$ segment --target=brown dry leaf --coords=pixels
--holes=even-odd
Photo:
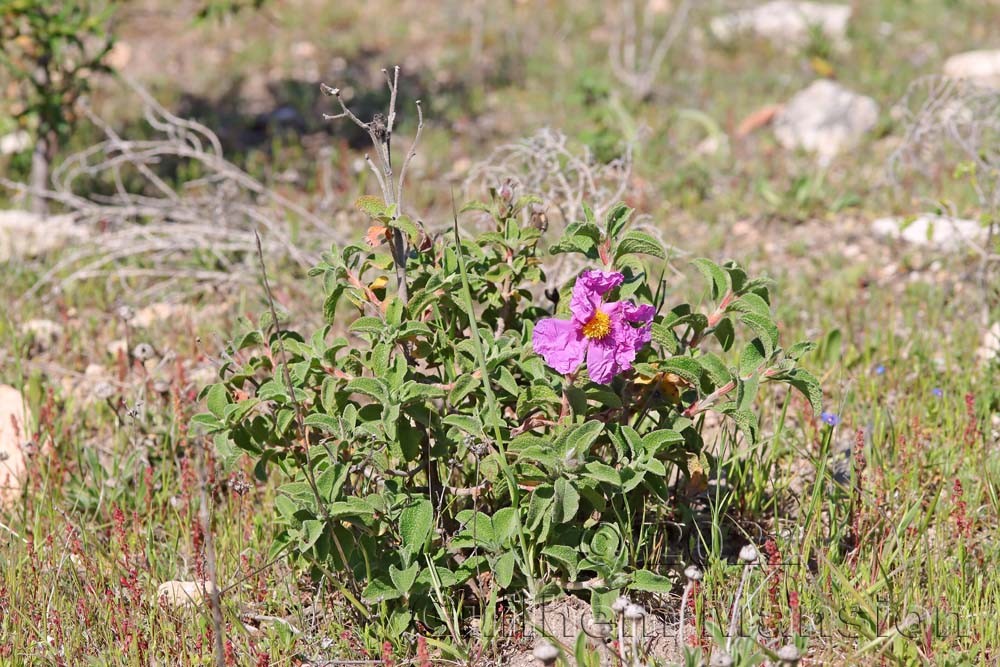
[[[755,131],[771,123],[774,118],[784,105],[780,104],[771,104],[760,108],[744,118],[737,127],[736,134],[737,138],[744,138]]]

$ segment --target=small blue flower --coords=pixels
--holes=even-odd
[[[886,369],[884,365],[880,364],[879,364],[874,369],[875,374],[880,376],[885,374]]]
[[[841,423],[841,418],[836,414],[831,412],[823,411],[820,416],[822,421],[829,426],[834,427]]]
[[[943,396],[943,391],[940,387],[937,387],[933,388],[931,393],[935,396],[939,398]]]

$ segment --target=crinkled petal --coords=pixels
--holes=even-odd
[[[619,369],[616,359],[616,347],[614,339],[610,336],[600,341],[592,341],[587,350],[587,369],[591,381],[601,384],[609,384]]]
[[[655,309],[652,305],[646,304],[637,305],[630,301],[627,301],[622,304],[623,317],[628,321],[634,323],[644,323],[650,321],[655,314]]]
[[[587,340],[573,320],[562,320],[554,318],[546,318],[537,323],[533,331],[532,345],[535,352],[543,357],[547,364],[561,374],[567,374],[576,370],[584,361],[587,349]]]
[[[624,276],[619,272],[608,272],[597,270],[587,270],[580,275],[574,286],[570,307],[574,320],[581,324],[588,322],[593,316],[601,301],[602,296],[624,282]]]

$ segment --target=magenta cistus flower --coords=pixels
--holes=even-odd
[[[637,305],[631,301],[603,302],[604,295],[624,282],[624,276],[619,272],[589,270],[581,274],[574,286],[570,307],[572,317],[568,320],[549,318],[539,321],[535,327],[532,342],[535,352],[541,355],[549,366],[563,374],[573,373],[586,361],[590,380],[607,385],[616,374],[630,369],[638,351],[650,341],[651,320],[656,310],[650,305]]]

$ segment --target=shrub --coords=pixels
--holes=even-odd
[[[224,465],[249,454],[261,478],[274,469],[283,476],[274,507],[279,527],[274,551],[287,550],[326,575],[366,618],[366,605],[393,602],[382,609],[388,632],[399,633],[415,622],[457,636],[456,622],[469,603],[479,608],[483,636],[493,633],[497,599],[522,592],[534,600],[569,589],[589,591],[595,610],[603,613],[623,590],[667,592],[674,586],[664,575],[651,531],[678,508],[673,482],[686,479],[690,463],[707,466],[700,429],[708,410],[728,416],[751,443],[758,437],[758,418],[751,409],[761,384],[778,381],[802,390],[816,409],[820,398],[817,380],[795,364],[809,344],[780,348],[766,279],[751,279],[736,263],[693,262],[707,279],[713,306],[707,314],[688,304],[666,307],[667,285],[649,271],[667,258],[658,240],[628,227],[632,210],[618,204],[599,222],[589,211],[549,244],[542,229],[522,222],[522,210],[535,201],[504,186],[488,202],[469,205],[448,233],[436,236],[377,197],[362,197],[357,206],[373,219],[365,242],[333,249],[312,272],[326,288],[326,325],[308,336],[280,327],[274,309],[228,348],[221,381],[203,390],[209,411],[194,420],[211,434]],[[558,289],[543,292],[546,255],[575,252],[594,267]],[[403,272],[398,271],[399,239],[405,243]],[[473,217],[488,223],[474,231]]]

